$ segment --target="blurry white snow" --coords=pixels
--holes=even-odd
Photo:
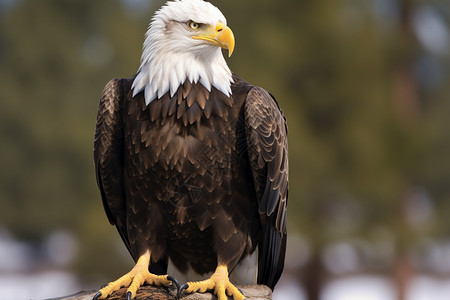
[[[337,279],[332,281],[326,285],[322,294],[322,300],[395,300],[396,298],[394,286],[387,278],[374,276],[356,276],[341,279]]]
[[[63,270],[62,267],[66,266],[72,262],[76,255],[78,248],[78,243],[74,237],[68,232],[63,230],[57,230],[49,234],[41,247],[33,246],[29,243],[15,239],[12,234],[3,228],[0,228],[0,299],[5,300],[45,299],[57,297],[75,293],[80,291],[81,287],[76,276],[67,271]]]
[[[23,271],[29,268],[33,265],[32,257],[33,249],[29,244],[15,240],[11,234],[7,230],[0,228],[0,275],[3,272],[19,271]]]
[[[322,260],[328,271],[329,271],[333,274],[337,274],[355,271],[357,270],[360,264],[358,254],[355,247],[346,242],[342,242],[340,243],[336,243],[331,245],[326,248],[322,256]]]
[[[408,295],[408,300],[446,300],[450,299],[450,283],[448,279],[444,279],[440,280],[429,276],[417,276],[411,283]]]
[[[58,230],[51,233],[46,239],[44,245],[44,249],[49,261],[55,266],[63,267],[69,265],[75,258],[77,254],[79,245],[77,240],[69,232],[62,230]]]
[[[67,272],[59,271],[49,271],[33,274],[18,274],[4,273],[0,274],[0,299],[16,300],[35,299],[47,299],[72,294],[80,291],[81,289],[76,277]]]
[[[387,277],[377,276],[353,276],[340,279],[336,279],[326,284],[321,295],[321,300],[393,300],[397,299],[394,285]],[[407,300],[446,300],[450,299],[450,281],[447,279],[437,279],[430,276],[417,276],[412,280],[407,295]],[[273,295],[273,300],[308,300],[303,287],[298,282],[287,276],[283,276],[276,288]]]
[[[427,6],[417,9],[413,17],[413,26],[418,39],[427,50],[436,55],[447,55],[450,47],[450,32],[447,23],[438,10]]]
[[[273,293],[272,300],[307,300],[307,298],[303,288],[297,281],[287,275],[282,276],[275,289]]]

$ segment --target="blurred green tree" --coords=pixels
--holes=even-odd
[[[109,263],[116,260],[117,253],[108,249],[115,249],[118,242],[113,228],[107,225],[96,186],[92,160],[93,134],[100,93],[105,84],[113,77],[134,75],[139,65],[140,51],[148,19],[137,18],[125,9],[120,1],[104,0],[95,1],[46,0],[42,1],[20,1],[0,13],[0,99],[0,133],[2,140],[0,164],[3,171],[0,176],[0,226],[10,229],[13,233],[38,245],[46,235],[55,230],[63,228],[76,234],[82,245],[75,268],[89,274],[96,270],[115,272],[120,266]]]

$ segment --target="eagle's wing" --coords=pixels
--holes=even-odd
[[[259,212],[263,228],[263,232],[259,247],[258,282],[269,286],[273,289],[283,271],[286,246],[286,214],[288,191],[288,160],[287,137],[287,127],[285,119],[276,101],[268,92],[261,88],[255,86],[247,95],[245,107],[245,122],[248,151],[256,193],[259,203]]]
[[[126,228],[126,205],[123,182],[123,127],[121,113],[122,106],[125,96],[122,79],[112,79],[105,87],[102,93],[97,116],[94,145],[94,160],[97,182],[101,195],[104,208],[110,223],[116,227],[128,250],[133,255],[131,250]]]

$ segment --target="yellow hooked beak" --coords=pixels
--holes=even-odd
[[[228,50],[229,57],[231,56],[234,50],[235,44],[234,34],[230,28],[222,23],[218,22],[215,28],[212,26],[205,26],[205,29],[200,29],[200,34],[191,36],[193,39],[202,40],[208,43]]]

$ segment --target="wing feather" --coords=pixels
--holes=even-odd
[[[95,133],[94,148],[94,160],[97,182],[101,195],[103,205],[109,221],[112,225],[115,225],[126,246],[131,254],[129,239],[127,233],[125,220],[126,206],[123,182],[123,127],[121,115],[122,104],[124,97],[124,88],[121,79],[112,79],[105,87],[101,96],[97,118]]]
[[[259,202],[259,211],[263,229],[262,239],[259,246],[258,282],[268,285],[273,289],[283,271],[286,245],[286,214],[288,190],[288,164],[287,131],[286,121],[275,99],[266,91],[259,87],[254,87],[247,95],[245,107],[246,132],[248,151],[257,197]]]

